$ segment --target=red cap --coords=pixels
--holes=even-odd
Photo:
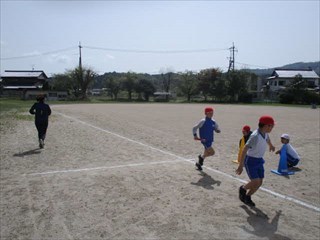
[[[206,109],[205,107],[205,114],[207,114],[209,112],[213,112],[215,110],[211,107],[207,107]]]
[[[249,132],[250,130],[250,126],[246,125],[244,126],[243,127],[242,131],[244,131]]]
[[[271,116],[265,115],[263,116],[261,116],[259,120],[259,124],[260,123],[267,125],[273,125],[275,124],[274,120]]]

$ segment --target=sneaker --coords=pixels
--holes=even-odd
[[[39,141],[39,146],[40,148],[44,148],[44,142],[41,138]]]
[[[204,160],[201,156],[201,155],[198,156],[199,163],[202,167]]]
[[[240,186],[239,191],[239,199],[243,202],[245,202],[246,192],[246,190],[242,187],[244,186]]]
[[[255,207],[255,203],[251,200],[251,196],[246,195],[245,198],[245,199],[244,203],[249,206]]]
[[[197,170],[202,171],[202,168],[200,164],[196,162],[196,164],[195,164],[197,168]]]

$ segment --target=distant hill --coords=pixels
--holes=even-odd
[[[262,77],[266,76],[270,76],[275,68],[292,69],[307,69],[311,68],[313,70],[320,76],[320,61],[316,62],[300,62],[289,64],[279,67],[264,69],[250,69],[247,71],[254,73],[259,76]]]

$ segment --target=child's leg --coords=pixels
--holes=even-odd
[[[300,159],[296,159],[291,156],[292,155],[287,154],[287,165],[289,168],[292,167],[296,166],[298,164],[299,160]]]
[[[198,161],[195,165],[197,166],[198,170],[202,170],[202,169],[201,165],[202,167],[205,158],[211,156],[213,156],[215,153],[214,149],[210,146],[208,147],[204,144],[205,149],[203,155],[201,156],[200,154],[198,157]]]
[[[257,179],[251,179],[250,182],[249,182],[245,185],[242,187],[247,191],[247,195],[250,196],[252,195],[259,189],[263,182],[263,179],[259,178],[255,178]]]
[[[213,156],[215,153],[214,149],[211,147],[209,147],[205,149],[202,157],[204,160],[206,157]]]

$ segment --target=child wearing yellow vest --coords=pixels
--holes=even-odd
[[[238,159],[237,160],[233,160],[233,162],[238,163],[240,162],[241,154],[244,147],[250,136],[252,132],[250,128],[250,126],[247,125],[243,126],[242,131],[242,133],[243,135],[239,142],[239,143]]]

